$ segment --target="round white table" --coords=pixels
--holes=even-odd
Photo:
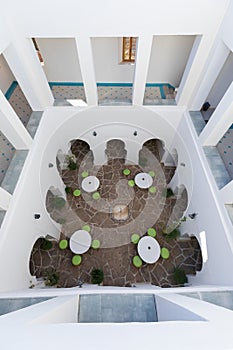
[[[97,190],[99,186],[100,183],[98,178],[95,176],[87,176],[87,177],[83,179],[81,184],[82,188],[85,192],[93,192]]]
[[[82,254],[84,253],[90,248],[92,239],[90,233],[84,230],[79,230],[75,232],[71,235],[70,242],[69,241],[71,251],[76,254]]]
[[[135,179],[135,184],[140,188],[145,189],[149,188],[152,184],[153,182],[153,178],[147,173],[142,173],[144,172],[140,173],[136,175],[134,181]]]
[[[144,236],[139,240],[137,248],[139,256],[140,256],[143,261],[150,264],[154,263],[159,259],[160,255],[160,246],[156,239],[150,236]]]

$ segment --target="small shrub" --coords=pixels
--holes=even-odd
[[[173,196],[174,196],[174,194],[171,188],[165,188],[163,191],[163,193],[164,197],[169,198]]]
[[[56,209],[61,209],[65,206],[66,200],[64,198],[57,196],[56,195],[53,199],[53,207]]]
[[[59,277],[58,273],[57,273],[54,271],[47,271],[44,278],[44,282],[46,286],[54,286],[58,283]]]
[[[52,242],[44,238],[43,237],[40,248],[43,250],[48,250],[52,248]]]
[[[67,165],[70,170],[76,170],[77,169],[77,165],[73,158],[74,157],[69,156],[68,159],[68,164]]]
[[[73,191],[71,187],[67,186],[66,185],[65,190],[66,194],[72,194]]]
[[[100,285],[103,281],[104,276],[103,271],[104,270],[98,269],[93,269],[91,272],[91,282],[92,284],[96,284]]]
[[[180,236],[180,232],[178,228],[176,228],[171,231],[167,233],[165,233],[166,237],[170,239],[174,239]]]
[[[146,166],[148,161],[147,158],[141,157],[140,157],[139,161],[139,165],[142,167]]]
[[[66,223],[66,220],[63,218],[59,218],[55,220],[56,222],[62,225]]]
[[[180,268],[176,267],[174,270],[174,276],[175,282],[179,285],[183,285],[188,282],[188,279],[184,270]]]

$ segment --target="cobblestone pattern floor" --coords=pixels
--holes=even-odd
[[[100,199],[94,200],[91,195],[82,191],[82,196],[76,197],[71,193],[67,195],[67,200],[63,208],[58,209],[54,208],[53,193],[48,191],[47,202],[47,208],[51,216],[55,221],[63,223],[61,237],[69,239],[73,232],[79,229],[85,224],[90,225],[92,239],[99,239],[101,244],[100,249],[89,249],[82,257],[82,262],[80,266],[74,267],[71,262],[73,253],[68,249],[64,251],[59,250],[58,242],[54,241],[52,250],[46,251],[40,250],[40,240],[36,243],[31,256],[31,274],[39,277],[43,276],[47,269],[54,269],[60,274],[59,287],[72,287],[77,285],[77,281],[81,280],[85,283],[90,283],[90,276],[92,268],[101,268],[104,272],[104,285],[113,286],[131,286],[136,283],[149,283],[163,287],[173,287],[176,283],[173,277],[174,267],[181,267],[189,274],[194,274],[201,269],[202,264],[200,247],[195,237],[185,241],[168,238],[163,234],[163,228],[179,222],[187,206],[187,194],[185,190],[178,200],[174,196],[167,199],[164,195],[164,190],[172,177],[175,169],[171,167],[165,167],[159,162],[158,150],[155,142],[147,143],[147,147],[143,147],[140,153],[141,165],[124,164],[127,160],[115,156],[125,154],[121,143],[111,143],[106,152],[108,159],[107,164],[99,167],[92,165],[93,158],[88,146],[77,140],[72,146],[72,152],[76,155],[78,167],[76,170],[61,170],[62,176],[65,185],[75,189],[81,189],[82,171],[86,170],[91,175],[97,175],[100,181],[100,186],[98,190],[100,194]],[[131,235],[136,232],[141,236],[146,235],[148,227],[154,227],[157,232],[156,238],[160,245],[169,249],[170,257],[166,260],[161,258],[154,264],[148,264],[144,263],[140,269],[133,266],[132,259],[137,253],[137,246],[130,241]],[[133,179],[138,172],[152,170],[156,173],[152,183],[157,189],[156,194],[152,194],[146,189],[141,189],[136,186],[131,188],[128,184],[128,179]],[[129,219],[122,221],[116,221],[112,216],[112,208],[118,204],[128,205],[129,211]],[[125,168],[130,169],[130,175],[126,176],[122,173]]]

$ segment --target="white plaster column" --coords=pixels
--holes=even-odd
[[[0,127],[2,132],[16,149],[29,149],[32,142],[32,139],[30,135],[9,103],[3,94],[1,90],[0,91]]]
[[[222,197],[223,204],[232,204],[233,202],[233,180],[231,181],[226,185],[222,188],[221,187],[220,193],[221,199]]]
[[[202,146],[215,146],[229,128],[233,122],[233,98],[232,100],[233,92],[233,82],[231,84],[223,97],[212,115],[210,119],[205,127],[202,131],[199,137]]]
[[[3,210],[7,210],[9,206],[12,195],[4,189],[1,186],[0,188],[0,208]]]
[[[166,148],[162,157],[161,162],[162,164],[163,162],[165,166],[175,166],[174,160],[172,155],[171,155],[167,149]]]
[[[27,38],[16,38],[8,47],[3,53],[4,56],[10,68],[21,88],[25,96],[33,111],[40,111],[44,110],[48,106],[52,106],[54,101],[53,96],[46,77],[42,67],[31,39]]]
[[[199,88],[199,85],[202,80],[202,77],[205,71],[206,65],[210,62],[207,62],[208,58],[210,60],[209,54],[212,47],[214,38],[206,34],[202,37],[198,35],[195,40],[183,75],[181,81],[176,97],[176,101],[178,106],[186,105],[190,109],[193,103],[193,100]]]
[[[151,48],[152,46],[153,36],[151,35],[143,35],[138,38],[137,45],[136,55],[135,68],[134,76],[133,91],[132,103],[135,105],[142,105],[144,96],[147,76],[150,59]]]
[[[203,75],[202,80],[199,85],[191,105],[190,109],[193,110],[200,110],[204,102],[206,101],[210,91],[222,68],[227,59],[227,58],[230,53],[230,49],[221,41],[219,41],[216,47],[212,50],[211,61],[209,62],[204,74]]]
[[[102,143],[90,149],[93,153],[93,161],[94,165],[102,165],[106,163],[107,161],[107,157],[105,152],[106,148],[106,146],[105,142]]]
[[[88,106],[93,105],[95,105],[94,106],[98,104],[98,98],[96,81],[95,74],[94,64],[91,43],[91,39],[88,37],[77,37],[76,40],[77,49],[79,58],[79,62],[82,75],[85,92],[86,97]]]
[[[139,164],[139,153],[142,148],[142,147],[141,143],[137,143],[129,140],[124,140],[125,146],[126,152],[127,150],[126,157],[126,163],[128,163]]]
[[[175,189],[179,187],[179,173],[177,168],[171,180],[167,186],[167,187],[172,189],[174,193],[175,191]]]

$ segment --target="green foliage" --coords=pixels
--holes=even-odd
[[[42,250],[48,250],[52,248],[52,242],[44,238],[43,237],[40,247]]]
[[[173,229],[169,230],[169,226],[168,228],[166,228],[163,232],[166,237],[166,238],[173,239],[174,239],[180,236],[180,232],[178,228]]]
[[[77,165],[72,156],[70,156],[68,157],[68,161],[67,165],[70,170],[76,170],[77,169]]]
[[[139,165],[142,167],[146,166],[148,161],[147,158],[141,157],[140,157],[139,161]]]
[[[179,285],[183,285],[188,282],[188,279],[184,270],[180,268],[176,267],[174,270],[174,276],[175,282]]]
[[[59,277],[58,273],[56,271],[52,270],[51,271],[47,271],[45,274],[44,278],[44,282],[46,286],[54,286],[58,283]]]
[[[56,197],[53,197],[52,203],[54,208],[57,209],[61,209],[65,206],[66,200],[63,198],[58,196],[54,196]]]
[[[66,194],[72,194],[73,191],[71,187],[67,186],[66,185],[65,190]]]
[[[174,196],[174,194],[171,188],[165,188],[163,191],[163,193],[164,197],[169,198],[173,196]]]
[[[56,222],[62,225],[66,223],[66,220],[63,218],[59,218],[55,220]]]
[[[103,271],[102,269],[93,269],[91,272],[91,283],[100,285],[103,281],[104,276]]]

